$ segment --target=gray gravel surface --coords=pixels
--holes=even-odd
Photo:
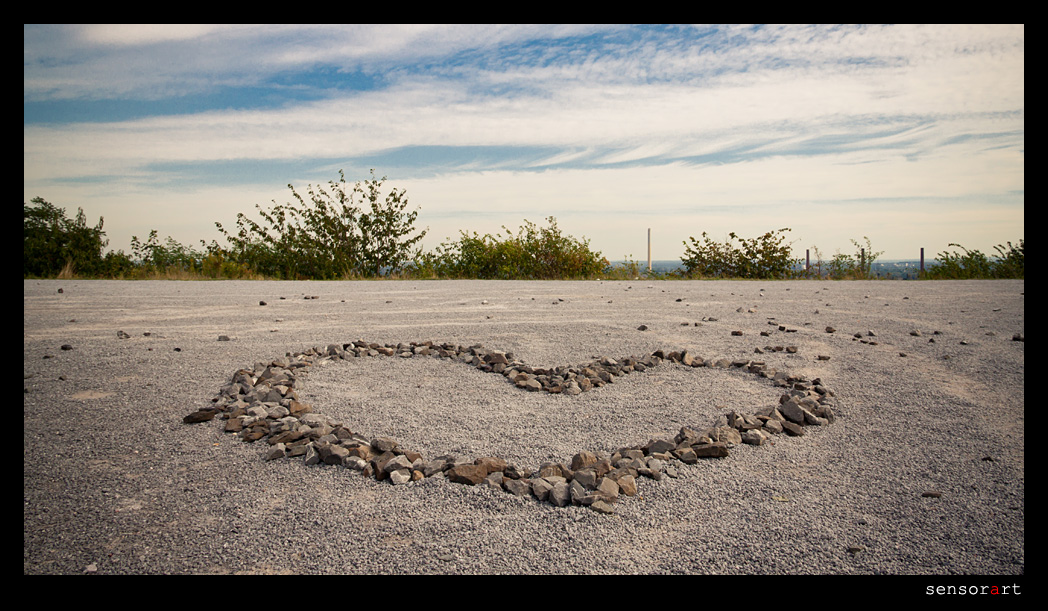
[[[1023,575],[1024,566],[1024,341],[1024,281],[868,282],[633,281],[621,282],[377,281],[365,282],[150,282],[26,280],[24,292],[24,573],[513,573],[828,574]],[[185,425],[181,417],[206,404],[237,369],[310,347],[359,340],[388,343],[430,340],[508,350],[532,365],[575,365],[599,355],[617,357],[685,347],[706,358],[754,359],[823,381],[839,396],[838,421],[799,438],[776,437],[774,445],[737,447],[729,458],[676,466],[680,477],[640,481],[640,496],[623,499],[609,517],[584,508],[564,508],[437,479],[396,486],[369,480],[352,470],[328,466],[305,467],[298,458],[263,462],[262,447],[220,432],[217,422]],[[547,460],[568,461],[578,450],[605,451],[675,434],[682,425],[705,426],[726,410],[750,411],[775,402],[780,392],[748,373],[665,364],[576,397],[522,392],[500,377],[460,364],[421,357],[360,359],[313,367],[297,388],[308,404],[368,436],[390,436],[430,457],[449,452],[471,457],[495,454],[532,468]],[[755,347],[796,344],[798,352],[754,355]]]

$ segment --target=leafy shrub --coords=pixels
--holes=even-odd
[[[813,277],[822,279],[823,275],[823,269],[824,263],[820,249],[816,246],[813,245],[810,249],[813,256],[814,260],[810,262],[810,267],[806,269],[804,275],[809,278]]]
[[[647,269],[641,270],[641,264],[633,259],[632,256],[626,255],[621,263],[610,265],[603,270],[602,276],[611,280],[635,280],[641,278],[642,276],[646,277],[650,274]]]
[[[103,260],[103,270],[98,276],[109,278],[123,278],[133,274],[137,267],[131,258],[121,250],[107,252]]]
[[[681,259],[684,266],[684,276],[691,278],[746,278],[767,279],[792,277],[799,260],[791,258],[790,243],[786,242],[785,233],[792,230],[784,228],[750,239],[741,238],[733,232],[729,234],[729,238],[722,243],[715,242],[703,231],[701,242],[690,236],[690,245],[685,241],[685,254]]]
[[[24,277],[55,277],[63,272],[91,276],[106,275],[108,265],[120,263],[116,259],[103,257],[102,251],[107,246],[102,217],[93,228],[87,224],[83,209],[79,209],[75,219],[68,219],[64,208],[60,208],[39,197],[31,199],[31,205],[24,204],[24,219],[23,223],[24,245],[23,255]]]
[[[381,190],[386,177],[377,180],[372,169],[372,178],[349,187],[341,170],[338,181],[329,181],[329,190],[311,185],[307,189],[308,201],[288,184],[297,203],[275,204],[269,211],[257,205],[262,221],[252,220],[242,213],[237,216],[237,230],[235,234],[215,223],[225,237],[230,247],[222,252],[223,258],[265,276],[287,278],[333,279],[351,277],[373,277],[398,271],[408,263],[412,249],[425,236],[426,230],[411,236],[418,211],[406,211],[408,201],[405,191],[393,189],[382,199]]]
[[[926,271],[925,277],[932,279],[961,279],[1024,278],[1024,264],[1025,248],[1024,239],[1019,239],[1019,246],[1013,246],[1012,242],[1007,242],[1007,248],[1003,245],[994,246],[999,256],[992,258],[978,250],[969,250],[958,244],[951,243],[947,246],[960,249],[964,253],[942,251],[936,258],[936,264]]]
[[[873,262],[882,255],[884,251],[873,251],[870,239],[864,236],[865,246],[853,239],[851,241],[856,250],[853,255],[842,253],[838,250],[827,264],[827,271],[830,278],[835,280],[848,279],[867,279],[871,277],[871,273]]]
[[[548,217],[549,227],[539,227],[526,219],[516,235],[504,226],[505,237],[462,232],[458,241],[443,243],[431,253],[418,253],[414,273],[424,277],[493,279],[562,279],[595,277],[610,265],[601,254],[590,249],[588,240],[565,236],[557,226],[555,217]]]
[[[1025,246],[1024,239],[1020,239],[1018,246],[1013,246],[1012,242],[1007,242],[1007,248],[1002,245],[994,246],[999,256],[996,261],[994,267],[995,277],[1000,278],[1015,278],[1020,279],[1024,278],[1025,270]]]
[[[204,254],[180,243],[169,236],[163,245],[159,243],[157,230],[153,229],[144,243],[139,240],[136,236],[132,236],[131,247],[134,259],[138,265],[140,271],[145,273],[168,272],[201,272],[203,267]]]

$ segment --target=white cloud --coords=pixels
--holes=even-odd
[[[638,226],[640,210],[650,213],[663,241],[658,258],[672,258],[687,233],[748,234],[790,225],[818,237],[831,223],[835,234],[859,238],[867,227],[883,242],[922,237],[908,234],[911,220],[927,227],[951,199],[961,208],[977,201],[1006,201],[1010,207],[995,211],[1011,227],[1023,227],[1014,210],[1024,188],[1024,26],[733,27],[710,32],[706,49],[677,38],[630,30],[593,45],[555,49],[528,41],[563,43],[590,27],[364,26],[183,26],[24,29],[24,99],[153,97],[263,81],[284,70],[305,69],[319,64],[384,75],[381,89],[327,95],[324,99],[267,109],[226,110],[108,122],[24,126],[24,187],[26,199],[44,192],[128,210],[148,196],[157,221],[176,222],[171,212],[205,200],[200,215],[250,211],[268,186],[151,192],[151,165],[257,161],[359,159],[392,149],[434,145],[538,148],[550,153],[530,166],[572,164],[596,167],[543,171],[472,171],[503,167],[505,160],[480,161],[430,179],[408,179],[410,194],[445,232],[438,240],[467,228],[484,232],[553,214],[615,258]],[[984,209],[965,209],[966,224],[993,227]],[[212,236],[210,217],[187,239]],[[599,166],[639,161],[649,165],[612,170]],[[288,176],[274,178],[275,196],[279,198]],[[142,223],[107,214],[107,223]],[[82,183],[55,183],[56,177],[89,179]],[[686,158],[702,158],[702,166],[678,163]]]

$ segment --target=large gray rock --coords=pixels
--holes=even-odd
[[[392,485],[398,485],[410,482],[412,480],[411,469],[398,469],[388,473],[388,478]]]
[[[571,493],[570,486],[565,482],[559,482],[551,489],[548,495],[549,502],[559,507],[563,507],[569,505],[571,502]]]
[[[532,486],[528,480],[520,479],[510,479],[508,478],[503,481],[504,488],[509,492],[517,496],[526,496],[531,494],[532,490]]]
[[[554,486],[555,485],[543,478],[535,478],[530,481],[531,491],[538,500],[543,501],[547,500]]]

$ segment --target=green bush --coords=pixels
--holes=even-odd
[[[852,238],[851,242],[855,248],[854,254],[845,254],[838,251],[827,264],[827,272],[829,277],[836,280],[849,279],[867,279],[871,277],[871,273],[873,262],[882,255],[884,251],[873,251],[870,239],[864,236],[865,246]],[[819,265],[821,269],[821,256]]]
[[[462,232],[458,241],[443,243],[431,253],[418,253],[413,274],[424,277],[494,279],[565,279],[594,277],[602,273],[610,264],[600,253],[591,251],[588,240],[563,235],[554,217],[548,217],[549,227],[538,227],[527,219],[516,234],[504,227],[505,237]]]
[[[644,277],[649,277],[649,273],[647,269],[641,270],[641,264],[633,259],[631,255],[626,255],[621,263],[610,265],[605,268],[602,273],[603,277],[610,280],[635,280]]]
[[[157,230],[151,230],[146,242],[141,242],[136,236],[132,236],[131,247],[134,259],[140,271],[146,274],[155,273],[180,272],[201,273],[205,254],[183,245],[169,236],[163,245],[159,243]]]
[[[715,242],[703,231],[701,242],[690,236],[690,245],[685,241],[685,254],[681,259],[684,266],[684,275],[689,278],[744,278],[765,279],[793,277],[799,260],[791,258],[790,243],[786,242],[785,233],[792,230],[784,228],[750,239],[741,238],[733,232],[729,234],[729,238],[722,243]]]
[[[237,217],[237,230],[235,234],[216,224],[230,246],[222,252],[223,258],[265,276],[283,278],[333,279],[355,277],[374,277],[398,272],[408,263],[412,250],[425,234],[425,230],[412,236],[418,211],[406,211],[408,201],[404,190],[393,189],[382,199],[381,190],[386,177],[377,180],[372,169],[372,178],[349,187],[341,170],[339,181],[329,181],[329,190],[311,185],[307,189],[308,201],[288,184],[297,203],[275,204],[270,210],[256,205],[262,220],[257,222],[240,213]]]
[[[1024,239],[1019,239],[1019,246],[1013,246],[1012,242],[1007,242],[1007,247],[1000,245],[994,246],[999,256],[992,258],[978,250],[969,250],[958,244],[951,243],[947,246],[960,249],[964,253],[942,251],[936,258],[937,263],[926,270],[925,277],[931,279],[985,279],[1024,278],[1024,266],[1025,248]]]
[[[64,208],[60,208],[39,197],[31,199],[31,205],[24,204],[24,220],[23,224],[24,244],[23,257],[24,277],[55,277],[64,272],[88,276],[106,276],[108,265],[117,265],[121,262],[111,256],[107,261],[102,252],[109,242],[105,238],[102,217],[93,228],[88,225],[83,210],[79,209],[75,219],[68,219]]]

